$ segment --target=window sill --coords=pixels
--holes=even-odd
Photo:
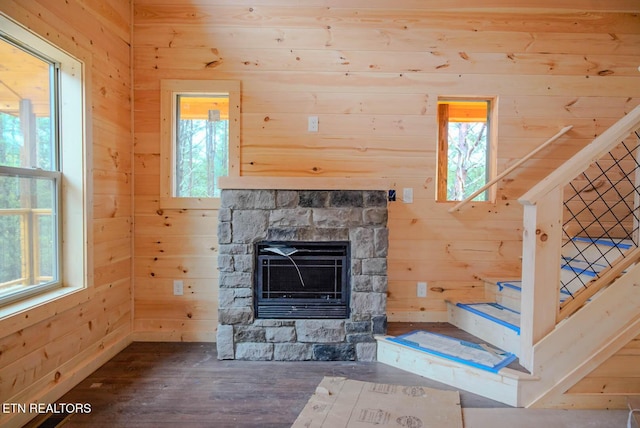
[[[160,200],[160,209],[199,209],[216,210],[220,208],[220,198],[188,198],[162,197]]]
[[[0,331],[2,331],[4,337],[63,312],[84,302],[89,300],[89,293],[86,287],[61,287],[8,305],[0,308]]]

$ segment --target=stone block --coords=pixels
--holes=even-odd
[[[218,211],[218,222],[230,222],[231,220],[231,209],[227,208],[220,208]]]
[[[218,290],[218,308],[253,308],[253,291],[249,288],[222,288]]]
[[[236,190],[226,189],[221,192],[221,208],[229,208],[237,210],[250,209],[274,209],[276,205],[275,200],[275,191],[271,190]]]
[[[356,351],[357,361],[372,362],[377,360],[377,342],[365,342],[356,344]]]
[[[306,227],[311,226],[311,210],[307,208],[297,208],[293,209],[278,209],[269,212],[269,227]]]
[[[247,308],[241,307],[239,308],[220,308],[218,311],[218,319],[219,325],[222,324],[232,325],[239,324],[248,324],[252,323],[253,319],[253,308]]]
[[[301,241],[345,241],[349,240],[349,228],[331,227],[318,227],[316,228],[301,228],[297,230],[297,239]]]
[[[387,293],[388,289],[388,277],[380,275],[371,275],[367,277],[370,279],[371,288],[370,292],[371,291],[379,293]]]
[[[250,326],[236,326],[234,330],[234,338],[236,343],[249,342],[262,343],[266,342],[265,328]]]
[[[361,321],[357,322],[349,321],[345,323],[345,330],[347,335],[357,333],[370,333],[371,329],[371,323],[367,321]]]
[[[273,360],[274,345],[271,343],[238,343],[236,346],[236,350],[235,355],[237,360],[264,361]]]
[[[345,343],[340,343],[336,344],[313,344],[313,359],[320,361],[354,361],[356,358],[355,344]]]
[[[298,228],[269,228],[267,232],[267,240],[274,241],[290,241],[299,240],[298,235]]]
[[[229,222],[219,222],[218,225],[217,235],[219,244],[228,244],[232,242],[231,223]]]
[[[387,202],[388,196],[387,191],[363,191],[364,203],[364,207],[382,207],[387,208]]]
[[[385,314],[386,308],[386,293],[367,293],[355,292],[351,294],[351,309],[353,314],[365,314],[378,315]]]
[[[274,346],[274,354],[273,359],[280,361],[304,361],[311,360],[313,357],[312,345],[299,343],[276,343]]]
[[[299,202],[298,191],[292,190],[277,190],[276,193],[276,208],[293,208],[297,207]]]
[[[298,205],[301,207],[318,208],[328,207],[329,195],[327,191],[299,191],[299,201]]]
[[[329,207],[363,207],[364,203],[363,192],[355,190],[349,190],[347,191],[340,190],[336,191],[329,192]]]
[[[284,326],[282,327],[266,327],[265,331],[266,342],[295,342],[296,338],[295,327]]]
[[[374,341],[374,339],[372,335],[367,333],[357,333],[353,334],[349,334],[346,336],[347,342],[348,343],[354,343],[370,342]]]
[[[330,228],[334,227],[354,227],[361,224],[362,208],[315,208],[313,211],[313,222],[316,227]]]
[[[245,272],[249,273],[253,271],[254,259],[253,255],[234,255],[233,258],[233,266],[235,271],[240,272]]]
[[[233,212],[232,227],[233,232],[232,237],[232,243],[253,243],[265,239],[266,237],[268,225],[268,212],[263,210],[237,210]]]
[[[233,330],[233,326],[229,325],[218,325],[216,336],[217,358],[221,360],[228,359],[234,359],[235,357],[234,349]]]
[[[343,342],[345,339],[345,324],[344,320],[320,320],[310,319],[308,320],[297,320],[295,324],[297,337],[299,342],[314,343],[312,342],[320,343]]]
[[[222,288],[218,290],[218,308],[225,308],[233,306],[235,299],[235,294],[233,288]]]
[[[353,275],[352,278],[352,290],[355,292],[369,292],[373,291],[373,285],[371,280],[372,276],[368,275]]]
[[[388,253],[388,233],[389,233],[387,228],[376,228],[374,231],[374,257],[387,257]]]
[[[387,271],[387,262],[386,258],[372,258],[368,259],[362,259],[362,274],[369,275],[386,275]]]
[[[252,274],[247,272],[221,272],[219,276],[219,288],[253,288]]]
[[[362,275],[362,260],[360,259],[356,259],[352,258],[351,261],[351,273],[353,276],[358,275]]]
[[[350,229],[350,240],[352,244],[351,253],[352,258],[361,259],[366,259],[374,256],[374,231],[370,228],[361,228],[359,227]]]
[[[253,246],[245,244],[233,244],[229,243],[229,244],[220,245],[218,250],[220,254],[236,255],[241,254],[253,254]]]
[[[388,216],[388,212],[386,208],[368,208],[363,210],[363,224],[371,226],[383,226],[387,224]]]
[[[217,258],[218,270],[222,272],[234,272],[234,265],[233,258],[234,256],[226,254],[223,254],[219,253]]]
[[[372,333],[375,335],[382,335],[386,334],[387,330],[387,316],[385,315],[375,315],[377,316],[373,316],[371,321],[372,323]]]

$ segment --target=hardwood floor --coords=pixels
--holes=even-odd
[[[447,390],[454,388],[375,362],[271,362],[217,361],[214,343],[133,343],[60,399],[60,403],[88,403],[92,406],[90,414],[74,414],[67,419],[65,427],[287,427],[292,424],[324,376],[342,376],[352,379],[406,385],[418,385]],[[508,407],[500,403],[469,393],[460,391],[462,407]],[[394,335],[422,327],[423,325],[398,325],[390,323],[388,333]],[[442,329],[449,328],[443,324]]]

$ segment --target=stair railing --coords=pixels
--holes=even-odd
[[[638,106],[525,194],[518,200],[524,207],[521,330],[521,364],[531,370],[533,363],[533,346],[555,328],[556,324],[579,309],[601,289],[611,284],[631,265],[640,261],[638,242],[640,215],[640,137],[637,132],[640,128],[640,106]],[[586,271],[595,267],[593,262],[584,267],[569,267],[576,275],[562,282],[561,265],[563,243],[571,242],[575,236],[591,236],[593,241],[601,239],[624,241],[628,248],[615,257],[605,254],[597,258],[598,271],[591,281],[581,279]],[[561,295],[566,299],[561,304]],[[572,266],[570,259],[567,264]]]
[[[473,199],[487,190],[496,184],[502,179],[521,166],[527,161],[551,144],[571,129],[574,127],[570,125],[564,127],[557,133],[511,166],[488,182],[483,186],[464,199],[459,202],[448,210],[449,214],[459,210]]]

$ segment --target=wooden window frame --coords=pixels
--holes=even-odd
[[[91,138],[91,132],[87,124],[90,120],[90,100],[86,88],[90,86],[90,78],[86,71],[91,68],[91,54],[78,47],[83,59],[78,59],[20,24],[0,14],[0,31],[6,37],[55,61],[57,65],[58,142],[59,168],[57,172],[59,189],[58,206],[60,218],[58,237],[59,253],[59,281],[52,286],[0,299],[0,320],[12,320],[25,311],[37,307],[46,313],[49,304],[56,306],[56,311],[61,311],[87,298],[88,288],[93,285],[92,231],[92,211],[90,195],[92,190],[91,149],[87,143]]]
[[[178,95],[188,94],[195,95],[203,95],[225,93],[229,93],[229,119],[228,176],[239,176],[240,154],[240,81],[234,80],[188,80],[166,79],[161,81],[161,152],[160,207],[172,209],[218,209],[220,205],[220,197],[175,197],[175,176],[176,120],[176,106]]]
[[[469,96],[442,96],[438,98],[437,113],[437,143],[436,160],[437,164],[436,171],[436,202],[441,202],[456,203],[461,201],[449,200],[447,196],[448,166],[448,120],[449,118],[447,102],[458,102],[462,101],[475,102],[487,102],[487,136],[488,140],[487,183],[497,175],[497,120],[498,102],[497,97]],[[496,186],[493,186],[487,190],[487,201],[474,201],[474,203],[495,203],[497,196]]]

